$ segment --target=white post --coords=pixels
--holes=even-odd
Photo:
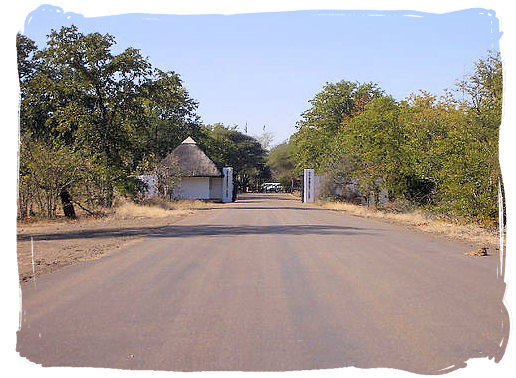
[[[148,198],[153,197],[157,195],[157,176],[155,175],[139,175],[141,176],[137,176],[139,180],[146,184],[146,189],[144,193],[144,198]]]
[[[229,167],[224,167],[223,170],[222,194],[222,202],[225,203],[232,202],[233,200],[233,168]]]
[[[314,203],[315,199],[315,188],[314,169],[304,169],[304,183],[303,198],[303,202],[308,203]]]

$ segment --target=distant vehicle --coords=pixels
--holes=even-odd
[[[279,183],[263,183],[261,186],[261,190],[266,193],[269,192],[275,192],[275,193],[284,191],[283,190],[283,188],[281,184]]]

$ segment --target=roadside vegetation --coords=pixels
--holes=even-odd
[[[61,216],[73,219],[79,214],[97,216],[109,214],[119,198],[140,202],[143,185],[135,176],[149,172],[174,148],[189,136],[195,139],[204,151],[220,166],[233,166],[237,188],[252,187],[270,176],[265,161],[267,152],[258,139],[240,132],[233,126],[203,124],[196,112],[198,104],[191,98],[178,73],[172,71],[166,72],[152,66],[139,50],[129,47],[117,54],[113,52],[116,42],[113,35],[99,33],[83,34],[74,26],[50,31],[46,45],[40,48],[26,36],[17,34],[18,67],[20,83],[20,136],[18,202],[18,218],[22,220],[31,219],[54,219]]]
[[[373,83],[361,83],[344,80],[336,83],[327,83],[310,102],[310,107],[302,114],[295,133],[289,141],[272,149],[269,156],[269,164],[275,177],[286,184],[301,176],[303,168],[315,168],[316,175],[325,176],[325,184],[321,194],[324,200],[333,202],[335,207],[344,206],[343,202],[365,205],[386,212],[408,213],[421,211],[462,224],[475,224],[489,228],[498,225],[498,191],[503,192],[498,154],[498,140],[502,109],[502,64],[499,52],[490,52],[475,64],[474,72],[439,97],[422,90],[399,102]]]
[[[488,227],[484,224],[468,222],[461,222],[453,218],[441,216],[419,209],[403,212],[392,210],[387,206],[379,207],[373,207],[361,206],[343,201],[324,201],[319,204],[324,208],[335,211],[342,211],[351,215],[392,223],[400,224],[412,229],[441,236],[445,238],[459,240],[470,243],[474,245],[485,247],[491,250],[499,250],[500,244],[500,237],[498,228],[494,226]]]
[[[197,210],[206,209],[214,205],[198,200],[183,200],[169,201],[158,198],[152,198],[141,201],[138,203],[131,201],[124,200],[113,209],[111,216],[115,219],[127,219],[150,218],[164,218],[172,215],[177,216],[193,214]]]

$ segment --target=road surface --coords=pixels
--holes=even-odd
[[[463,367],[469,358],[488,357],[497,361],[503,356],[509,332],[509,318],[502,301],[505,285],[498,273],[499,256],[471,257],[463,255],[472,246],[443,240],[398,226],[346,215],[299,202],[281,195],[249,195],[234,203],[201,212],[164,229],[159,229],[142,240],[100,260],[78,264],[22,285],[22,313],[17,348],[21,356],[44,366],[72,366],[183,371],[280,371],[348,367],[371,368],[386,367],[427,374],[446,372]]]

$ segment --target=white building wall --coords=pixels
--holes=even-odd
[[[174,191],[173,196],[177,198],[194,199],[210,199],[210,177],[183,177],[180,182],[178,186]]]
[[[221,200],[222,198],[222,178],[213,177],[211,178],[210,179],[210,199],[216,199]]]

